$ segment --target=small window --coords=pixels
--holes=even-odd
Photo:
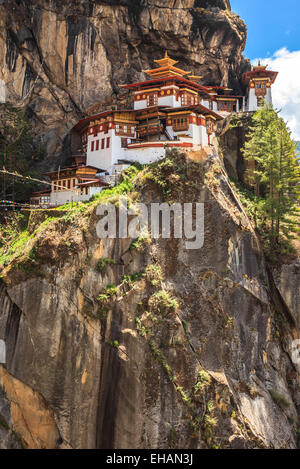
[[[101,149],[104,149],[105,147],[105,139],[103,138],[101,142]]]
[[[94,141],[92,141],[91,144],[91,150],[93,153],[94,149]]]
[[[147,98],[147,106],[149,107],[154,106],[158,104],[158,95],[153,93],[153,94],[148,95]]]
[[[100,150],[99,149],[99,140],[97,140],[96,143],[96,151]]]
[[[106,142],[106,148],[110,148],[110,137],[107,137]]]
[[[72,180],[68,179],[67,184],[68,189],[72,188],[71,187],[71,181]]]

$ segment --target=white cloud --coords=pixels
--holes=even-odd
[[[292,131],[293,138],[300,141],[300,51],[289,52],[285,47],[275,52],[271,57],[260,59],[262,64],[264,65],[268,64],[269,69],[280,72],[275,83],[272,87],[273,104],[275,108],[281,110],[281,115],[288,123],[288,125]],[[255,59],[252,64],[257,64],[258,59]]]

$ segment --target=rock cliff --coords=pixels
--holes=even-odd
[[[243,171],[240,149],[244,134],[243,128],[227,130],[225,121],[220,145],[187,156],[174,153],[161,163],[139,171],[100,199],[66,211],[37,212],[30,215],[17,240],[1,252],[0,305],[0,339],[6,345],[6,363],[0,366],[0,448],[296,448],[299,431],[299,368],[292,356],[291,344],[299,335],[299,260],[272,270],[267,266],[260,242],[227,176],[242,177]],[[246,39],[246,27],[240,18],[232,13],[228,0],[30,0],[0,0],[0,41],[1,79],[6,83],[8,100],[25,107],[35,123],[37,136],[47,147],[48,156],[44,167],[53,167],[67,157],[67,135],[73,124],[96,102],[128,99],[120,90],[119,84],[145,78],[142,70],[150,67],[165,49],[185,67],[203,76],[203,83],[228,85],[239,92],[241,73],[250,65],[241,57]],[[117,204],[117,195],[126,189],[129,202],[203,202],[205,207],[204,246],[197,250],[187,250],[184,240],[98,239],[96,207],[100,200]]]
[[[1,65],[0,78],[6,84],[8,100],[25,107],[34,121],[37,135],[46,148],[48,157],[44,160],[44,169],[52,168],[68,156],[66,137],[70,129],[89,107],[100,101],[120,99],[120,84],[137,81],[145,78],[144,70],[154,66],[153,60],[161,57],[166,49],[172,57],[180,61],[180,66],[203,76],[203,83],[229,86],[240,92],[239,79],[250,63],[241,57],[246,41],[246,26],[238,16],[231,12],[229,1],[222,0],[67,0],[63,2],[56,0],[1,0],[0,5],[0,57]]]
[[[291,345],[298,332],[293,309],[300,311],[295,297],[290,304],[284,297],[289,294],[283,281],[277,289],[272,273],[267,269],[260,244],[237,196],[231,187],[221,159],[213,148],[204,155],[191,155],[197,160],[205,159],[205,164],[187,159],[184,155],[173,155],[153,169],[146,169],[136,174],[128,199],[147,202],[184,201],[204,202],[205,210],[204,247],[197,250],[187,250],[184,240],[99,239],[96,234],[96,201],[74,212],[52,214],[56,218],[44,219],[43,213],[30,216],[28,242],[11,255],[2,271],[0,318],[0,338],[5,340],[7,348],[7,365],[0,368],[0,388],[1,444],[5,447],[23,445],[27,447],[100,448],[296,448],[299,402],[299,370],[291,357]],[[107,201],[116,202],[117,197],[112,193]]]

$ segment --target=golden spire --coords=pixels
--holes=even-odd
[[[178,63],[178,62],[172,59],[168,56],[168,53],[166,49],[165,53],[164,58],[159,60],[155,60],[155,62],[159,64],[161,66],[172,66]]]
[[[261,61],[259,59],[258,61],[258,67],[262,66],[261,65]]]
[[[175,66],[178,62],[172,59],[168,56],[168,53],[166,49],[165,53],[164,58],[155,61],[159,66],[160,67],[150,70],[142,70],[149,75],[153,78],[158,78],[170,76],[180,76],[182,77],[191,73],[192,72],[187,72],[179,68],[175,67]]]

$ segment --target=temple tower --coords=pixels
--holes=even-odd
[[[256,111],[258,108],[264,101],[268,104],[272,105],[272,93],[271,88],[277,77],[278,73],[267,69],[267,66],[262,66],[259,61],[258,65],[253,67],[251,71],[247,72],[243,75],[243,83],[246,87],[246,96],[245,111]]]

